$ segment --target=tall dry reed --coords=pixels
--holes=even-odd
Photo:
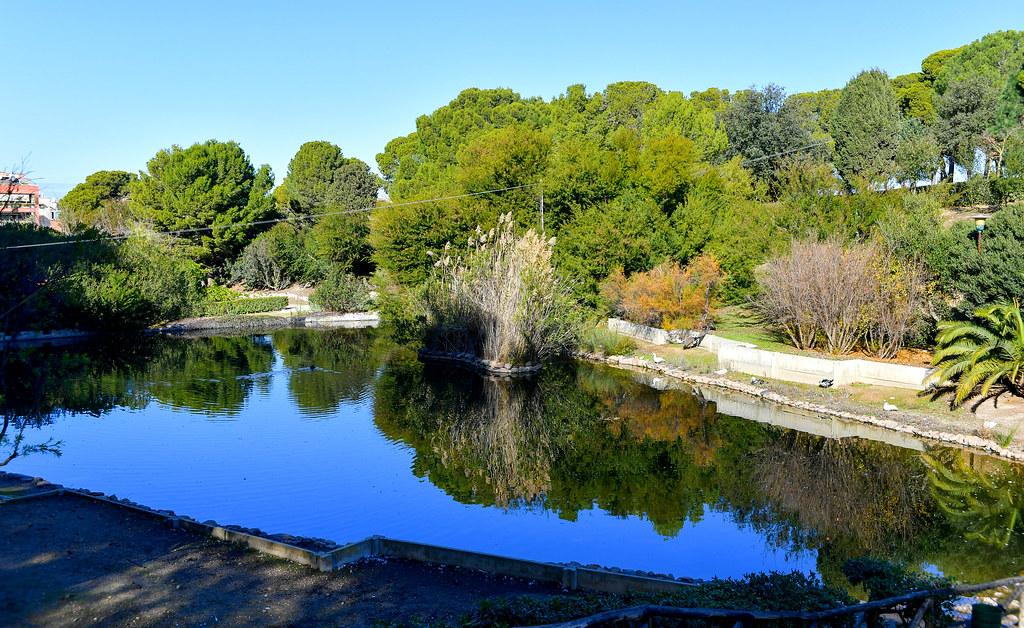
[[[468,239],[466,254],[458,255],[449,242],[436,264],[431,279],[425,309],[427,316],[426,343],[429,348],[454,353],[470,353],[484,360],[515,365],[541,361],[574,346],[579,337],[580,319],[570,296],[572,285],[557,272],[552,262],[554,238],[546,239],[531,230],[517,238],[511,213],[499,217],[498,225],[485,234],[480,228]]]

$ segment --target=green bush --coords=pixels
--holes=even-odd
[[[771,572],[746,575],[743,579],[717,579],[673,593],[596,594],[580,596],[555,596],[544,599],[531,598],[526,596],[483,601],[479,609],[465,619],[468,625],[533,625],[568,621],[610,610],[641,605],[661,605],[688,608],[712,608],[769,611],[821,611],[850,605],[856,602],[846,592],[823,585],[816,577],[795,572],[788,574]],[[659,626],[689,625],[683,620],[664,620],[659,621]],[[851,617],[844,617],[825,623],[839,626],[851,624]],[[775,626],[786,626],[788,622],[776,622]]]
[[[273,296],[269,297],[241,298],[217,301],[205,301],[201,307],[201,316],[216,316],[259,313],[277,311],[284,309],[288,306],[288,298],[284,296]]]
[[[367,311],[374,306],[368,279],[343,272],[341,268],[336,266],[323,282],[319,283],[310,297],[310,304],[322,310],[341,312],[356,312]]]
[[[866,557],[846,561],[843,565],[843,572],[853,586],[863,583],[869,594],[869,601],[883,600],[912,592],[946,588],[954,586],[952,578],[937,576],[909,569],[903,565]],[[936,600],[940,603],[926,614],[927,625],[949,625],[949,615],[953,609],[952,596],[945,596]],[[910,605],[898,612],[906,624],[917,610],[915,605]]]
[[[603,326],[591,327],[583,333],[580,340],[580,346],[581,350],[592,353],[601,353],[607,355],[630,355],[636,351],[638,345],[633,338],[615,333]]]

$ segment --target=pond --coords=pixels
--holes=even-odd
[[[812,572],[841,587],[844,560],[865,555],[902,560],[973,583],[1016,574],[1022,569],[1024,534],[1017,519],[1024,500],[1024,468],[960,450],[913,443],[903,447],[856,437],[836,438],[811,434],[827,422],[809,416],[805,432],[719,413],[719,406],[743,415],[746,400],[712,396],[679,384],[663,391],[642,383],[640,374],[582,363],[551,363],[536,378],[499,381],[451,366],[421,363],[415,353],[374,330],[281,330],[263,336],[153,337],[115,343],[28,349],[12,356],[5,374],[5,412],[13,421],[0,460],[11,453],[12,437],[23,427],[23,446],[44,446],[14,458],[2,469],[106,493],[195,518],[347,543],[376,535],[525,558],[649,570],[699,578],[732,577],[767,570]]]

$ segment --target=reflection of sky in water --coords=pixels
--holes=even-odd
[[[155,402],[143,411],[118,409],[99,419],[87,416],[65,417],[41,432],[64,440],[63,456],[33,455],[13,461],[6,470],[42,477],[69,486],[101,491],[203,520],[350,542],[373,534],[545,561],[572,561],[655,571],[695,577],[734,576],[764,570],[814,571],[815,555],[809,552],[793,556],[767,547],[762,535],[732,523],[729,515],[707,510],[700,524],[687,523],[673,539],[659,536],[649,522],[634,516],[618,518],[597,509],[581,511],[574,523],[539,508],[505,511],[499,508],[459,504],[427,480],[411,474],[414,452],[409,446],[387,440],[374,425],[370,395],[366,393],[328,413],[299,412],[288,389],[290,373],[278,355],[265,389],[254,389],[240,411],[229,416],[199,414]]]

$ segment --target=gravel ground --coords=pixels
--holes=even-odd
[[[524,595],[543,596],[564,593],[559,587],[468,570],[393,559],[364,560],[327,574],[230,544],[171,528],[156,517],[68,493],[0,504],[0,626],[351,626],[404,625],[411,622],[456,621],[486,598]],[[0,495],[22,496],[50,488],[46,483],[0,472]]]

